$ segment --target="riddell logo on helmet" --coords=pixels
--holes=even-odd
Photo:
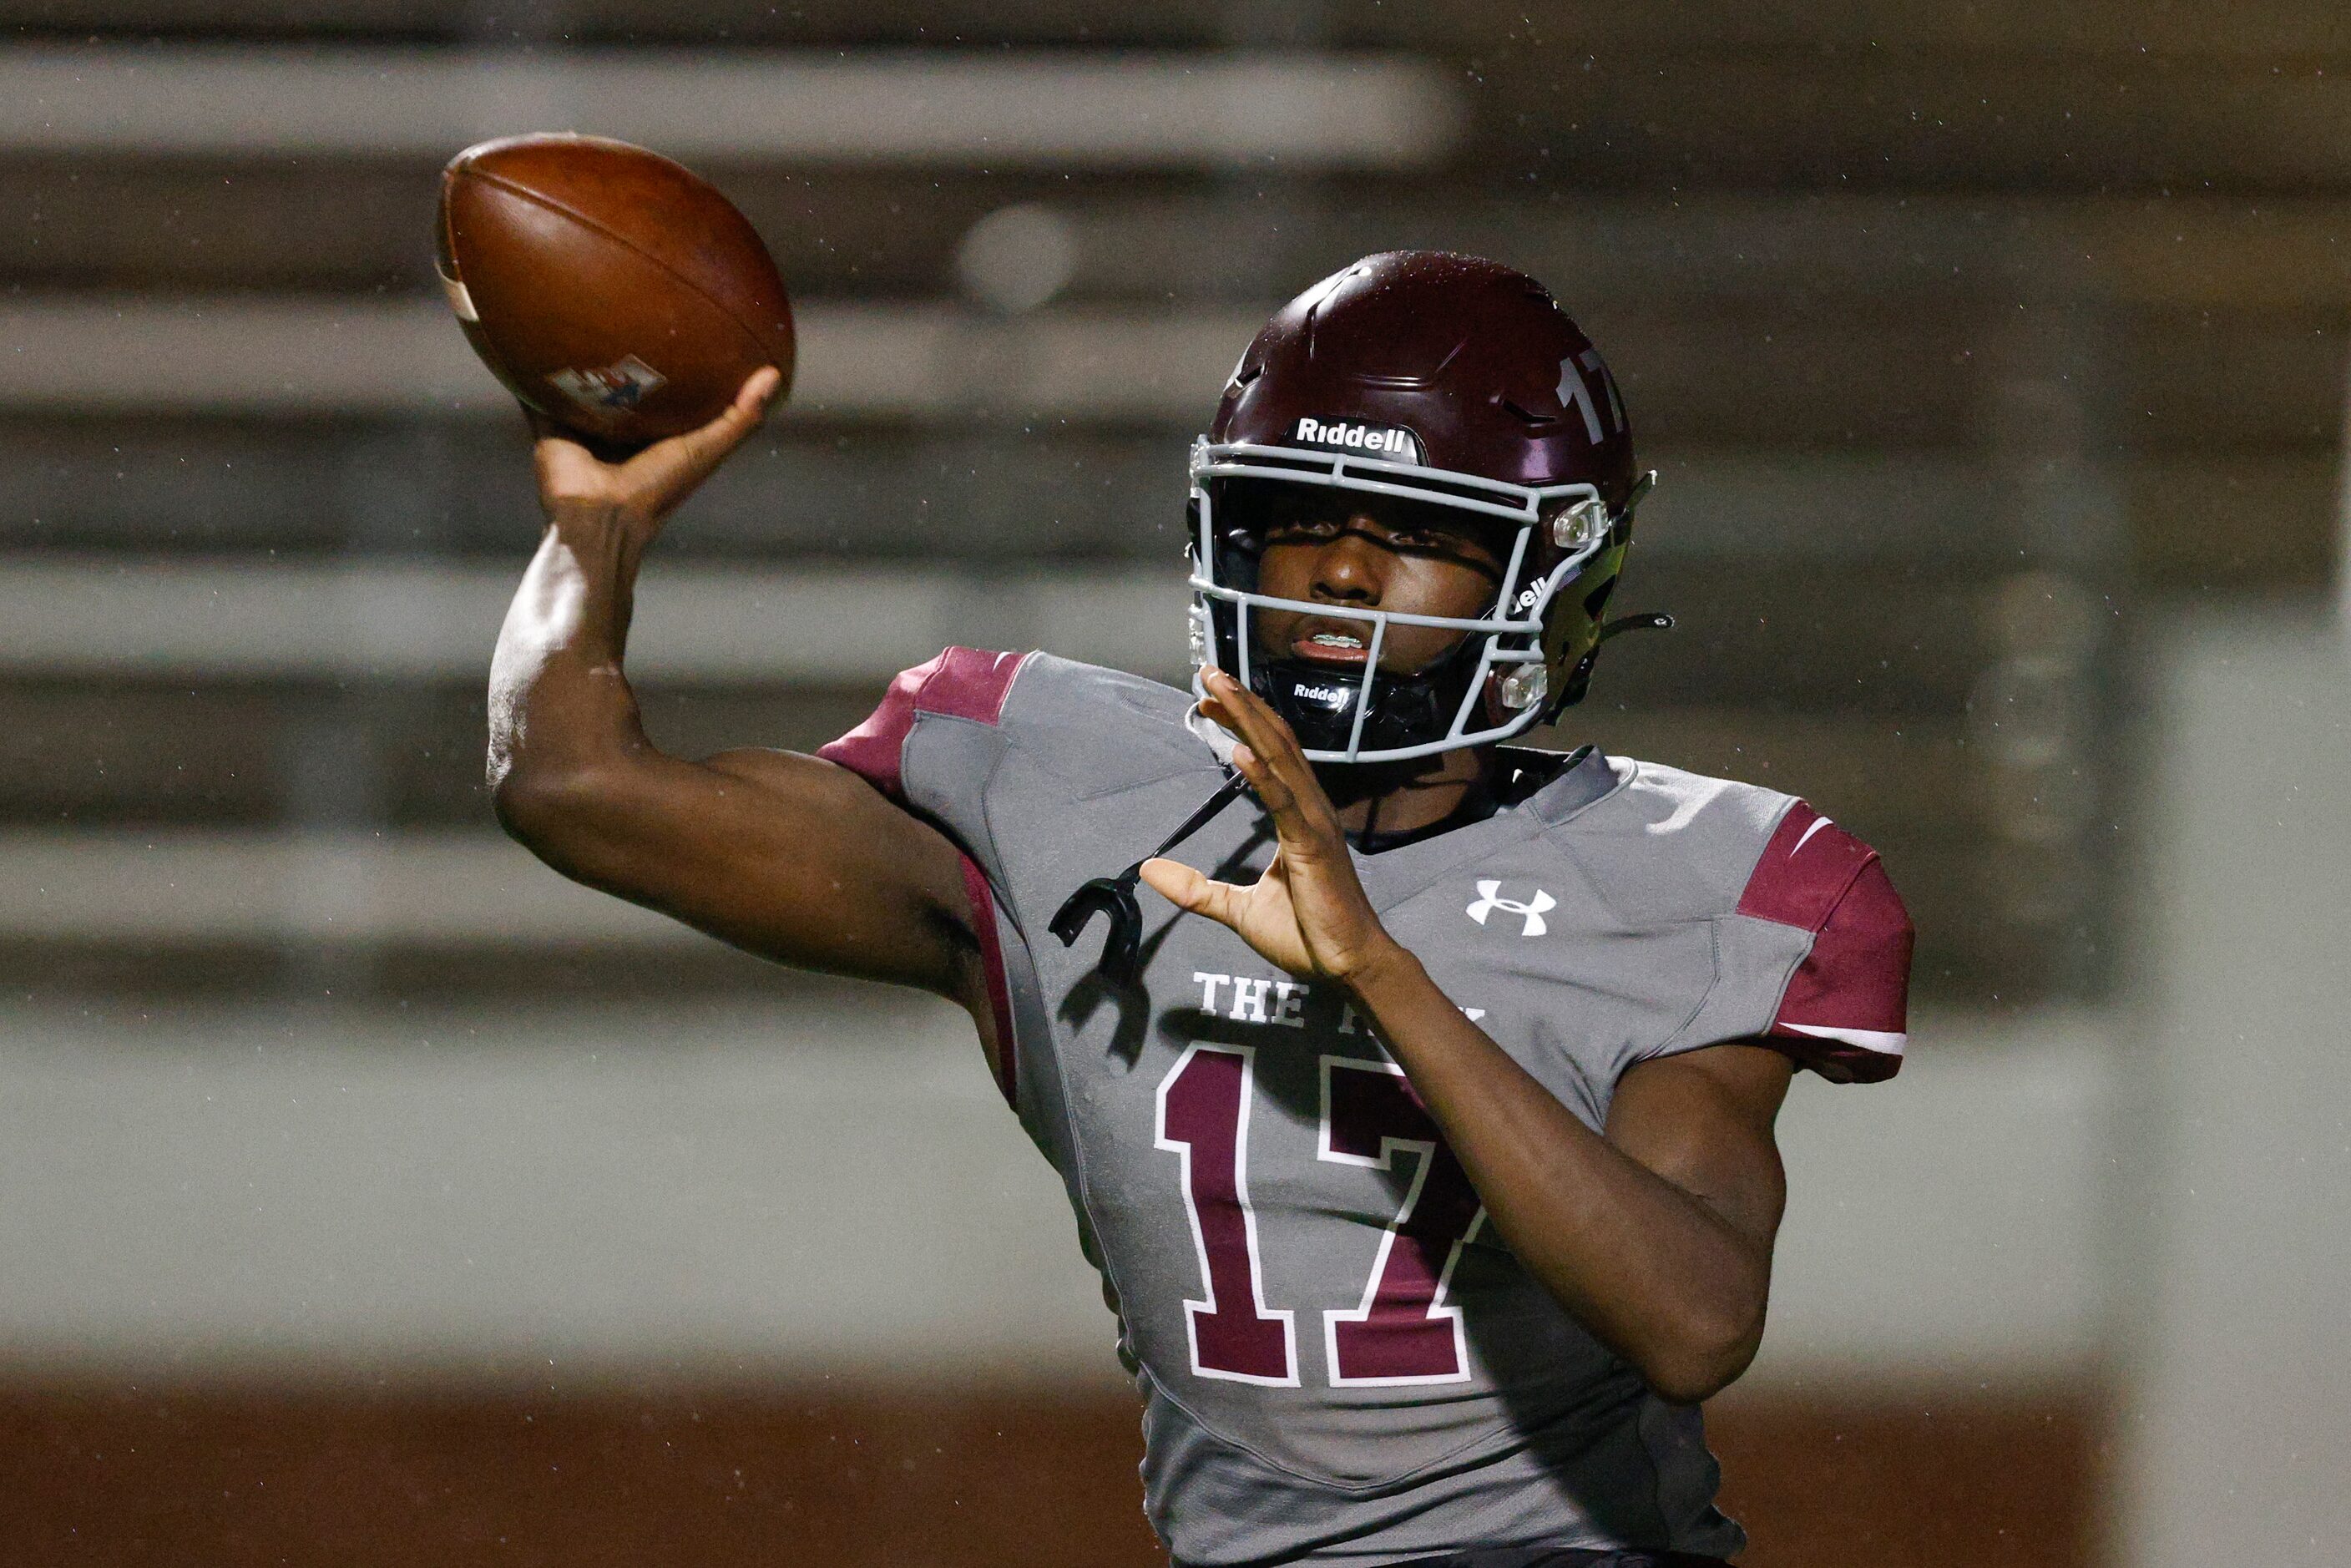
[[[1293,441],[1329,449],[1356,452],[1384,460],[1417,464],[1422,461],[1419,444],[1413,432],[1402,426],[1346,420],[1322,420],[1311,417],[1300,417],[1293,431]]]

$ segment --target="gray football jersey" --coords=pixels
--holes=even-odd
[[[1145,888],[1138,982],[1114,985],[1097,970],[1102,923],[1067,949],[1046,928],[1071,890],[1145,853],[1223,781],[1213,734],[1176,688],[1058,658],[955,650],[902,676],[869,721],[823,750],[946,831],[965,852],[997,1009],[1003,1086],[1028,1133],[1064,1178],[1087,1257],[1102,1270],[1144,1401],[1146,1511],[1183,1563],[1386,1563],[1483,1544],[1645,1547],[1729,1555],[1744,1538],[1713,1505],[1717,1477],[1697,1408],[1667,1405],[1570,1317],[1513,1260],[1408,1082],[1338,989],[1284,975],[1216,922],[1182,915]],[[1356,860],[1381,918],[1460,1008],[1582,1120],[1599,1129],[1623,1072],[1642,1061],[1759,1036],[1837,1080],[1887,1077],[1899,1063],[1910,928],[1873,852],[1790,796],[1591,753],[1516,805],[1446,832]],[[1228,809],[1176,852],[1225,880],[1252,878],[1270,856],[1270,826],[1246,799]]]

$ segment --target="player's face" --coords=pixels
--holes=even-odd
[[[1435,506],[1328,492],[1306,492],[1270,509],[1259,531],[1263,542],[1258,587],[1266,595],[1343,607],[1457,618],[1478,617],[1491,605],[1504,566],[1490,530]],[[1363,621],[1269,609],[1253,616],[1258,655],[1359,670],[1368,655],[1369,628]],[[1390,674],[1417,673],[1447,652],[1466,634],[1447,629],[1391,623],[1383,641],[1380,669]]]

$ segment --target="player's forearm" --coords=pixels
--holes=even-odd
[[[489,695],[489,779],[504,808],[519,793],[625,756],[645,744],[635,701],[621,668],[643,533],[614,508],[579,507],[558,510],[510,605],[493,658]]]
[[[1490,1219],[1523,1266],[1583,1325],[1641,1371],[1662,1396],[1687,1403],[1707,1397],[1743,1371],[1760,1343],[1769,1277],[1769,1256],[1698,1199],[1628,1156],[1582,1122],[1447,998],[1412,954],[1399,947],[1353,978],[1351,988],[1432,1113],[1479,1192]]]

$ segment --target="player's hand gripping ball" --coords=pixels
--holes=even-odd
[[[476,353],[525,405],[568,429],[605,444],[632,447],[698,428],[727,409],[751,371],[774,364],[789,390],[796,348],[789,301],[776,266],[749,221],[711,185],[675,162],[624,142],[569,134],[539,134],[483,142],[458,154],[444,170],[438,227],[439,270],[452,306]]]

